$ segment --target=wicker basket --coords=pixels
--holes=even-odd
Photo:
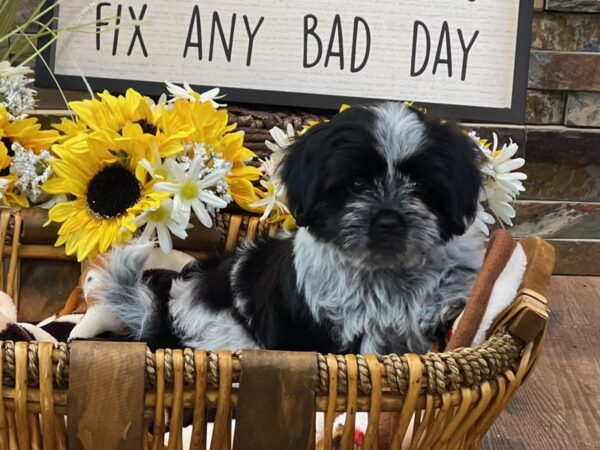
[[[544,293],[553,265],[552,247],[537,238],[521,242],[528,256],[528,267],[519,292],[512,306],[498,319],[488,340],[479,346],[443,353],[374,356],[248,351],[159,350],[152,354],[142,343],[77,342],[70,346],[66,344],[1,342],[0,449],[83,449],[88,450],[183,449],[183,425],[191,421],[193,429],[190,449],[206,449],[207,417],[211,416],[212,438],[210,450],[254,450],[311,449],[315,447],[315,412],[324,412],[326,432],[322,448],[332,449],[331,425],[338,413],[347,413],[340,448],[352,450],[356,412],[368,412],[369,422],[363,449],[377,449],[377,427],[382,414],[393,413],[391,449],[477,449],[487,430],[534,367],[543,344],[548,312]],[[15,299],[21,320],[37,321],[58,310],[67,293],[76,283],[81,267],[60,248],[53,248],[56,228],[42,228],[47,216],[41,210],[25,210],[19,213],[2,212],[0,216],[0,246],[4,259],[0,258],[0,287]],[[256,218],[233,211],[217,215],[216,226],[210,231],[198,225],[187,241],[175,241],[175,246],[198,257],[220,245],[232,250],[240,239],[274,233],[276,229],[262,226]],[[269,128],[292,123],[296,129],[324,116],[308,113],[254,110],[230,106],[230,116],[246,134],[246,145],[263,158]]]
[[[478,449],[480,440],[535,365],[541,351],[548,314],[544,292],[552,266],[552,249],[542,240],[531,238],[522,242],[529,264],[518,297],[494,326],[492,336],[480,346],[444,353],[374,356],[248,351],[234,353],[227,351],[160,350],[152,354],[143,344],[83,342],[55,347],[49,343],[4,342],[1,346],[0,449],[163,449],[163,434],[171,430],[167,449],[181,449],[184,414],[192,417],[193,429],[192,449],[206,448],[206,415],[215,413],[211,450],[231,449],[232,417],[235,410],[235,449],[308,449],[314,447],[314,420],[316,411],[324,412],[327,431],[338,413],[345,412],[347,416],[341,449],[353,449],[354,417],[358,411],[369,412],[369,425],[363,448],[376,449],[377,426],[381,412],[395,412],[391,448],[426,449]],[[10,258],[1,285],[19,301],[19,266],[23,261],[66,259],[62,252],[47,244],[31,244],[52,233],[31,231],[41,223],[39,211],[27,210],[20,213],[1,213],[0,228],[4,255]],[[233,249],[240,238],[274,231],[261,226],[256,217],[224,214],[218,216],[215,241]],[[332,434],[326,432],[324,448],[332,448]]]

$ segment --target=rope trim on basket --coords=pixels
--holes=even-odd
[[[473,348],[464,348],[448,353],[430,353],[419,356],[423,366],[422,393],[433,394],[452,392],[464,387],[474,387],[491,380],[508,371],[516,371],[524,345],[507,333],[497,333],[481,345]],[[391,354],[379,358],[383,387],[395,394],[405,395],[408,391],[409,368],[406,356]],[[69,346],[61,342],[53,352],[52,359],[54,384],[58,388],[68,387],[69,371]],[[15,386],[15,344],[11,341],[0,343],[3,351],[3,384],[7,386]],[[39,386],[39,374],[38,343],[29,343],[27,358],[27,380],[29,386]],[[355,355],[358,366],[358,388],[361,393],[367,395],[371,393],[371,376],[366,358],[360,355]],[[317,354],[318,381],[315,390],[317,394],[328,394],[330,376],[326,356]],[[219,384],[219,357],[217,352],[209,351],[207,355],[207,384],[209,388],[217,388]],[[188,387],[194,386],[196,378],[195,351],[191,349],[184,349],[184,385]],[[348,393],[348,371],[345,357],[341,355],[334,355],[337,366],[338,393]],[[151,388],[156,386],[156,355],[147,348],[146,357],[146,385]],[[164,369],[166,385],[172,385],[174,378],[173,349],[164,349]],[[239,351],[232,354],[233,382],[239,382],[243,352]]]

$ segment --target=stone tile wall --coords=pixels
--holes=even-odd
[[[575,127],[600,127],[600,0],[548,0],[536,2],[536,12],[534,18],[530,69],[527,122],[534,124],[562,124]]]
[[[526,160],[525,171],[528,175],[527,190],[516,206],[518,218],[512,231],[516,236],[539,235],[553,242],[558,254],[557,273],[600,275],[600,0],[535,0],[536,13],[534,18],[529,81],[527,123],[524,127],[524,143],[523,154]]]

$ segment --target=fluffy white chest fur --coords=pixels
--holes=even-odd
[[[360,340],[361,353],[385,353],[389,351],[427,351],[432,343],[432,327],[447,315],[452,315],[468,299],[476,271],[481,267],[483,256],[483,241],[474,231],[452,239],[444,245],[435,246],[426,254],[408,256],[393,266],[382,268],[375,268],[349,260],[333,245],[317,241],[306,229],[299,229],[294,242],[294,263],[297,274],[297,287],[304,295],[310,310],[317,321],[329,319],[339,331],[344,346]],[[398,348],[398,342],[407,342],[407,348]]]

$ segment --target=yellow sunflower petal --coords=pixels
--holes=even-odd
[[[99,227],[98,233],[88,234],[87,233],[86,237],[81,239],[78,247],[77,254],[77,258],[78,262],[81,262],[88,258],[93,257],[97,255],[98,251],[99,236],[106,231]]]
[[[48,211],[48,215],[49,219],[60,224],[78,212],[76,208],[77,202],[73,201],[66,202],[58,203]]]

